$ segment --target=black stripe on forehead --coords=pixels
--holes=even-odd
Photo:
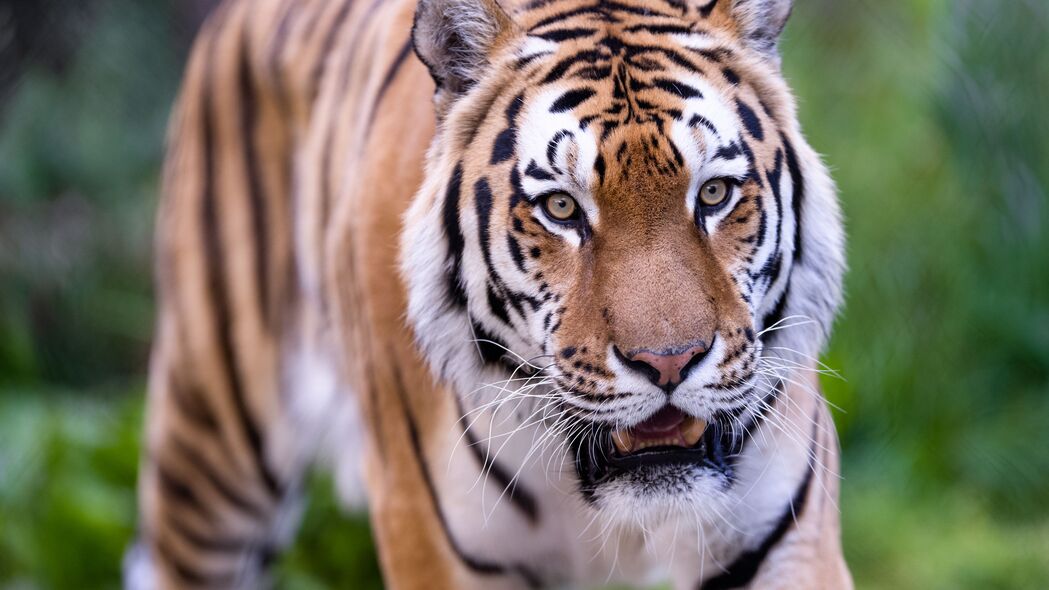
[[[550,108],[550,112],[556,114],[571,111],[584,102],[596,95],[596,91],[590,88],[578,88],[567,91],[563,94],[554,102]]]
[[[535,31],[549,25],[560,23],[577,16],[586,15],[595,15],[604,17],[604,12],[602,4],[597,4],[574,8],[553,14],[540,20],[532,25],[529,30]]]
[[[555,134],[548,143],[546,153],[547,165],[557,173],[562,174],[563,172],[557,164],[557,153],[561,143],[567,138],[574,138],[574,134],[568,130],[562,129]]]
[[[654,86],[679,97],[686,100],[696,98],[703,98],[703,94],[697,89],[689,85],[679,81],[665,78],[656,78],[653,82]]]
[[[531,159],[525,171],[525,175],[531,178],[542,181],[550,181],[555,180],[554,176],[540,167],[534,159]]]
[[[580,27],[576,28],[555,29],[551,31],[542,33],[536,33],[533,35],[545,40],[555,42],[560,42],[579,39],[591,36],[597,33],[597,29],[591,28]]]
[[[597,50],[588,50],[576,53],[568,57],[561,59],[547,74],[539,83],[545,85],[560,80],[572,66],[578,63],[585,63],[591,65],[607,57]]]
[[[497,137],[493,145],[490,161],[491,166],[504,162],[512,157],[514,152],[517,136],[517,119],[524,101],[524,94],[520,93],[511,100],[505,112],[507,126]]]
[[[757,140],[761,142],[764,138],[764,132],[760,121],[753,109],[740,99],[736,99],[737,112],[749,134]]]

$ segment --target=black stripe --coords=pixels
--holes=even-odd
[[[182,481],[169,472],[159,460],[155,460],[154,465],[160,490],[171,500],[176,501],[209,519],[215,517],[211,507],[202,502],[196,492]]]
[[[493,205],[493,195],[489,184],[486,178],[481,178],[474,184],[475,201],[478,229],[478,241],[481,248],[483,259],[488,270],[488,276],[492,279],[487,286],[487,299],[492,313],[507,326],[511,324],[502,296],[504,292],[503,285],[496,270],[492,255],[491,232],[491,216]]]
[[[530,31],[534,31],[544,26],[558,22],[564,21],[574,16],[585,14],[601,14],[601,5],[600,2],[597,4],[573,9],[554,14],[539,21],[530,28]]]
[[[766,329],[774,325],[783,320],[787,301],[789,297],[790,289],[790,283],[788,278],[787,286],[784,290],[779,299],[773,308],[762,320],[761,330]]]
[[[331,125],[327,134],[325,147],[323,153],[321,180],[324,188],[321,195],[321,210],[320,219],[323,223],[323,230],[327,230],[328,221],[332,219],[330,212],[333,201],[337,193],[332,181],[331,171],[335,166],[333,160],[338,156],[338,151],[334,149],[336,134],[343,130],[337,125]],[[338,89],[337,96],[344,96],[350,81],[350,72],[355,61],[353,58],[360,45],[360,35],[352,35],[353,42],[348,50],[350,59],[344,60],[349,66],[339,72]],[[334,44],[337,38],[337,33],[344,25],[343,21],[347,17],[348,11],[338,14],[338,23],[335,29],[329,31],[324,52],[318,65],[326,63],[328,58],[334,53]],[[365,13],[357,19],[357,28],[363,27],[363,23],[368,22],[382,0],[373,0]],[[326,312],[327,300],[325,297],[321,301],[322,311]],[[344,10],[349,8],[349,5],[344,5]]]
[[[186,388],[177,380],[173,373],[169,379],[169,390],[171,398],[174,402],[178,413],[201,429],[208,432],[216,432],[220,429],[218,423],[199,388],[194,387]]]
[[[461,548],[449,529],[446,517],[440,505],[437,492],[422,447],[417,425],[411,412],[408,398],[400,372],[395,369],[394,374],[396,392],[399,397],[412,451],[420,471],[432,508],[451,549],[466,566],[477,574],[486,575],[501,575],[512,572],[521,576],[531,588],[541,587],[541,582],[537,575],[522,565],[506,565],[489,561],[469,555]]]
[[[547,164],[556,173],[561,174],[562,172],[556,161],[556,157],[559,146],[562,141],[570,137],[574,139],[574,134],[567,130],[562,129],[555,134],[548,143],[546,152]]]
[[[792,144],[784,136],[783,141],[786,154],[787,165],[792,181],[792,208],[795,219],[795,231],[794,258],[795,262],[801,259],[803,244],[801,239],[802,233],[802,220],[804,192],[804,179]]]
[[[716,6],[719,0],[710,0],[707,4],[699,8],[700,14],[705,18],[709,17],[709,16]]]
[[[749,133],[758,141],[762,141],[764,137],[762,126],[759,119],[754,111],[745,103],[741,100],[737,98],[736,102],[738,115],[739,115]]]
[[[581,62],[591,64],[603,58],[602,52],[595,50],[587,50],[572,55],[563,59],[553,66],[539,84],[545,85],[561,79],[571,67],[571,66]]]
[[[650,6],[646,5],[638,6],[634,6],[629,4],[606,0],[601,4],[609,10],[616,12],[621,12],[648,17],[655,17],[676,18],[677,15],[655,10]]]
[[[758,232],[756,236],[755,244],[750,254],[752,256],[764,245],[768,229],[768,217],[766,209],[759,194],[754,201],[758,209],[759,217]]]
[[[723,47],[708,49],[698,49],[690,47],[686,48],[689,52],[699,56],[706,60],[720,64],[722,61],[732,57],[735,53],[730,49]]]
[[[459,307],[465,308],[467,299],[462,279],[462,264],[465,240],[461,230],[459,217],[462,174],[462,166],[460,162],[455,168],[450,179],[446,190],[443,211],[443,219],[444,229],[448,243],[448,251],[451,262],[451,267],[448,272],[447,283],[448,295],[452,303]]]
[[[254,135],[258,119],[258,111],[254,81],[251,70],[249,40],[247,28],[242,32],[242,44],[239,65],[239,104],[241,111],[241,129],[248,190],[249,205],[253,235],[255,278],[263,329],[268,331],[272,314],[268,268],[269,252],[267,200],[259,168],[257,148]]]
[[[175,451],[182,455],[185,460],[195,471],[200,476],[209,483],[211,487],[235,509],[259,521],[267,521],[269,517],[269,511],[264,507],[257,506],[248,498],[242,495],[240,488],[229,485],[223,477],[216,471],[208,460],[195,449],[173,434],[169,439]]]
[[[527,269],[525,265],[524,253],[520,244],[516,237],[511,233],[507,233],[507,244],[512,258],[518,270],[523,273],[527,273]],[[519,223],[519,219],[515,218],[514,221]]]
[[[171,548],[163,538],[156,540],[156,547],[159,553],[163,556],[163,560],[173,569],[175,574],[184,584],[179,584],[178,587],[196,587],[231,588],[236,586],[236,576],[231,573],[218,574],[209,572],[204,572],[198,569],[198,564],[186,564]]]
[[[376,96],[375,105],[380,102],[391,85],[401,67],[412,52],[412,45],[410,37],[404,42],[395,59],[389,67]]]
[[[717,137],[721,138],[715,126],[706,118],[698,114],[694,114],[689,121],[689,127],[694,128],[698,126],[702,126],[708,130]]]
[[[634,59],[645,54],[654,53],[662,56],[688,71],[701,73],[705,75],[704,69],[698,64],[690,60],[686,56],[675,49],[668,47],[654,45],[634,44],[623,44],[630,58]]]
[[[767,555],[782,539],[803,513],[814,470],[811,463],[807,468],[804,478],[776,525],[757,548],[744,552],[733,561],[724,572],[699,584],[698,590],[727,590],[746,587],[753,581]]]
[[[488,284],[488,302],[493,313],[507,325],[512,325],[504,305],[507,300],[522,318],[526,318],[522,302],[528,300],[528,295],[521,293],[515,292],[508,288],[502,280],[492,257],[491,220],[494,199],[492,191],[487,178],[481,178],[474,185],[478,232],[478,240],[490,280]]]
[[[699,90],[682,82],[664,78],[658,78],[652,81],[654,86],[679,97],[683,99],[702,98],[703,96]]]
[[[262,438],[258,428],[250,414],[240,374],[237,368],[232,338],[232,325],[229,300],[223,273],[225,266],[225,252],[220,233],[215,190],[215,143],[211,84],[213,73],[209,68],[201,97],[204,171],[203,169],[202,221],[207,262],[208,293],[214,314],[213,323],[218,340],[220,359],[230,393],[237,411],[237,416],[252,453],[264,485],[271,495],[278,497],[282,495],[281,486],[264,459]]]
[[[202,552],[215,553],[235,554],[244,552],[250,545],[250,541],[233,538],[228,538],[217,536],[213,533],[205,535],[198,532],[189,527],[185,521],[176,517],[172,517],[165,520],[171,530],[183,540]]]
[[[568,28],[566,29],[557,29],[542,33],[533,33],[533,35],[548,41],[557,42],[561,42],[570,40],[574,40],[591,36],[598,31],[592,28]]]
[[[513,156],[516,139],[516,127],[510,126],[498,134],[493,144],[492,152],[489,164],[494,165],[504,162]]]
[[[520,93],[511,100],[506,109],[505,114],[507,128],[500,132],[493,145],[490,161],[491,165],[499,164],[509,159],[513,156],[516,144],[517,134],[517,118],[524,103],[524,93]]]
[[[756,436],[758,431],[765,422],[774,405],[781,396],[785,394],[785,383],[779,379],[773,388],[762,398],[758,410],[747,421],[742,429],[743,435],[742,439],[735,442],[731,459],[734,465],[742,454],[745,448]],[[753,343],[753,331],[748,329],[748,343]]]
[[[769,279],[767,287],[771,288],[778,278],[781,258],[780,253],[782,237],[783,219],[783,208],[781,188],[783,161],[783,150],[777,150],[773,169],[766,171],[766,177],[772,188],[777,216],[775,240],[772,252],[757,274],[751,277],[755,279],[764,277]]]
[[[332,50],[339,32],[341,31],[350,12],[353,4],[353,0],[348,0],[343,3],[334,20],[331,27],[327,30],[321,51],[318,55],[317,61],[313,64],[313,68],[310,78],[312,82],[311,88],[314,98],[319,90],[321,77],[325,67],[333,53]]]
[[[294,4],[285,2],[284,10],[267,49],[266,66],[270,77],[274,82],[273,87],[280,112],[285,114],[289,112],[289,100],[283,78],[282,58],[290,32],[293,18],[302,12],[293,9]]]
[[[509,498],[515,507],[520,510],[532,525],[538,524],[539,518],[538,503],[533,494],[529,491],[497,461],[490,456],[490,450],[478,439],[470,428],[461,404],[461,400],[456,395],[456,402],[459,413],[463,418],[461,422],[468,447],[478,462],[482,473],[492,476],[497,482],[500,489],[505,490]]]
[[[471,317],[471,327],[474,340],[482,360],[486,364],[500,364],[508,348],[500,339],[487,331],[476,319]]]
[[[732,160],[741,155],[742,155],[742,151],[740,147],[736,142],[733,142],[728,145],[720,147],[713,158],[718,159]]]
[[[662,0],[667,4],[672,7],[678,10],[684,15],[687,11],[687,7],[686,3],[682,0]]]
[[[630,26],[624,29],[624,32],[631,33],[644,32],[655,35],[664,34],[691,34],[695,32],[693,29],[686,25],[672,24],[640,24]]]
[[[366,130],[365,137],[369,137],[373,125],[381,102],[389,88],[391,86],[402,66],[412,52],[412,39],[409,37],[402,46],[394,60],[388,68],[372,103],[372,107],[369,113],[369,119]]]
[[[567,91],[554,102],[550,108],[550,113],[563,113],[571,110],[592,97],[597,93],[591,88],[581,88]]]
[[[510,325],[511,321],[507,312],[505,300],[495,291],[495,287],[492,282],[488,282],[486,290],[487,300],[490,308],[494,316],[506,325]]]
[[[529,163],[525,171],[525,175],[540,181],[548,181],[555,180],[555,177],[551,174],[538,166],[534,159],[529,162]]]

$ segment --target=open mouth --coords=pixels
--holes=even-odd
[[[691,448],[698,444],[707,427],[707,423],[701,419],[686,415],[675,407],[667,405],[651,417],[633,427],[612,431],[612,441],[618,455],[626,456],[650,450],[657,450],[663,447],[672,448]]]
[[[702,419],[686,414],[673,406],[668,404],[644,421],[628,428],[598,432],[588,443],[578,445],[576,449],[577,468],[586,490],[618,476],[660,465],[688,465],[711,469],[729,476],[731,469],[731,458],[735,443],[731,432],[716,421],[709,424]]]

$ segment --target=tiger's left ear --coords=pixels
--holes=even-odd
[[[477,82],[490,62],[490,56],[509,35],[513,27],[512,20],[495,0],[419,0],[413,25],[412,36],[415,52],[428,68],[438,88],[438,92],[453,97],[462,94]]]
[[[719,4],[716,8],[732,21],[743,42],[759,52],[778,62],[777,43],[792,10],[793,0],[713,0]]]

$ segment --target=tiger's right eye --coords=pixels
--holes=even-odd
[[[577,220],[579,216],[580,209],[575,199],[568,195],[563,193],[555,193],[544,198],[543,203],[544,212],[553,220],[560,223],[568,223]]]
[[[730,192],[730,186],[727,180],[722,178],[718,178],[709,181],[704,184],[700,190],[699,196],[703,205],[709,207],[716,207],[726,200]]]

